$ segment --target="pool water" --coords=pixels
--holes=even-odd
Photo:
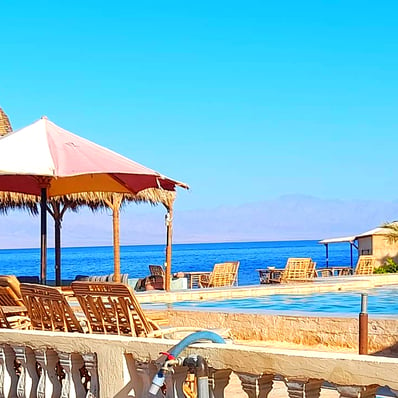
[[[248,298],[206,301],[194,301],[176,302],[170,305],[173,309],[220,311],[262,313],[269,313],[288,314],[292,313],[296,314],[301,313],[327,313],[353,315],[357,315],[361,309],[361,293],[368,293],[368,314],[381,315],[398,316],[398,286],[392,286],[369,289],[363,289],[359,291],[345,291],[309,294],[279,294]]]

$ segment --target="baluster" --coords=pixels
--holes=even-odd
[[[232,371],[227,369],[223,369],[217,370],[213,368],[209,368],[209,374],[210,398],[224,398],[224,390],[229,383],[229,379]]]
[[[15,362],[15,354],[12,348],[6,345],[0,347],[0,398],[5,398],[12,397],[16,396],[18,378],[15,371],[14,360]]]
[[[257,382],[260,376],[242,372],[235,372],[238,376],[241,382],[242,387],[243,391],[247,394],[249,398],[257,398]]]
[[[38,382],[39,376],[38,378],[36,363],[36,358],[33,350],[28,347],[24,346],[16,346],[18,347],[13,347],[17,360],[20,364],[20,371],[21,371],[17,386],[17,398],[28,398],[36,396]]]
[[[97,358],[95,353],[88,353],[82,355],[84,363],[84,365],[88,372],[90,376],[90,380],[87,393],[85,398],[98,398],[99,386],[98,379]]]
[[[56,373],[56,369],[58,361],[58,357],[57,353],[53,350],[36,350],[35,352],[36,360],[39,364],[41,368],[41,372],[38,384],[37,398],[55,397],[60,396],[61,390],[61,384]]]
[[[273,385],[273,375],[269,374],[259,375],[247,374],[249,373],[236,372],[241,382],[243,391],[247,394],[249,398],[266,398],[272,389]]]
[[[74,398],[85,397],[86,391],[82,383],[80,369],[84,364],[83,360],[80,354],[74,353],[67,353],[59,352],[60,365],[61,365],[65,373],[65,377],[62,379],[62,383],[61,398]]]
[[[259,393],[258,398],[267,398],[273,387],[273,381],[274,375],[270,374],[264,374],[258,379]]]
[[[340,398],[372,398],[376,397],[376,393],[378,388],[378,385],[372,385],[368,386],[336,386],[336,388],[340,395]]]
[[[158,367],[153,363],[134,361],[133,359],[127,362],[127,364],[130,368],[131,364],[135,362],[136,365],[135,369],[138,376],[141,381],[140,385],[135,385],[134,387],[135,393],[137,397],[150,398],[154,396],[149,394],[149,389],[152,383],[154,377],[158,371]],[[170,383],[168,390],[172,391],[172,386]],[[130,375],[132,379],[132,372],[130,372]],[[158,394],[161,396],[161,393]]]
[[[288,393],[289,398],[319,398],[322,384],[322,380],[314,379],[285,379],[285,384],[287,385]]]

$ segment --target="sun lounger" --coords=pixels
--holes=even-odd
[[[317,264],[310,258],[289,258],[287,262],[284,270],[273,270],[269,278],[269,283],[286,283],[294,281],[296,282],[301,281],[308,281],[312,279],[316,276],[315,268]]]
[[[23,299],[33,329],[52,331],[77,332],[83,332],[83,328],[66,299],[65,297],[57,288],[43,285],[31,284],[26,284],[22,283],[20,286]]]
[[[160,337],[171,336],[178,332],[201,330],[200,328],[172,327],[162,329],[154,322],[145,315],[131,287],[120,283],[93,282],[76,281],[72,283],[72,289],[87,319],[89,332],[141,337]]]
[[[0,275],[0,305],[11,306],[24,306],[22,299],[20,288],[20,283],[15,275]]]
[[[16,295],[14,291],[14,290],[7,286],[0,286],[0,305],[3,306],[23,306],[23,302],[21,297]]]
[[[232,286],[237,283],[237,277],[239,265],[239,260],[234,262],[228,262],[215,264],[211,273],[204,273],[201,275],[199,275],[198,282],[199,287],[219,287]]]
[[[10,323],[9,323],[7,318],[0,305],[0,328],[7,328],[7,329],[11,328]]]
[[[356,267],[354,271],[354,275],[369,275],[373,274],[375,267],[375,259],[376,258],[371,255],[362,255],[358,257],[358,259]]]
[[[165,276],[165,271],[162,265],[149,265],[149,269],[152,276]]]
[[[74,281],[71,286],[74,293],[87,319],[90,333],[99,333],[138,336],[145,336],[152,335],[157,328],[145,316],[132,290],[129,286],[119,283],[94,282]]]
[[[153,290],[151,289],[160,290],[164,290],[165,282],[165,271],[162,265],[149,265],[150,274],[149,276],[145,278],[145,290]]]
[[[23,315],[15,315],[7,316],[2,307],[0,305],[0,328],[15,329],[29,329],[31,324],[29,318]]]

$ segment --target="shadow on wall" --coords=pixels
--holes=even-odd
[[[394,357],[398,357],[398,342],[393,345],[381,350],[375,352],[369,355],[375,356]],[[398,334],[397,336],[397,341],[398,339]]]

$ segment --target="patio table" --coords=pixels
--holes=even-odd
[[[268,284],[272,283],[272,280],[278,280],[281,273],[282,271],[283,273],[283,269],[277,269],[273,267],[269,267],[265,269],[256,269],[259,273],[260,280],[260,284]]]
[[[191,289],[195,287],[197,288],[200,287],[199,284],[200,276],[203,275],[210,275],[211,273],[211,271],[194,271],[192,272],[184,272],[184,276],[188,279],[188,287]]]

